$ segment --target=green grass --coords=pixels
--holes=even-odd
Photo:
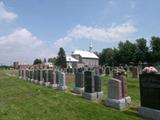
[[[129,109],[125,111],[121,112],[117,110],[103,105],[105,103],[102,101],[90,101],[85,99],[80,96],[76,95],[72,95],[70,91],[73,89],[74,85],[72,81],[66,82],[69,89],[67,92],[65,92],[30,83],[29,82],[18,79],[17,74],[14,70],[0,70],[0,120],[139,120],[143,119],[138,116],[137,109],[139,105],[139,85],[138,80],[132,80],[130,76],[129,77],[128,86],[129,90],[129,94],[132,98],[132,103]],[[102,81],[103,85],[102,86],[104,94],[104,100],[107,95],[107,82],[110,77],[102,77]]]

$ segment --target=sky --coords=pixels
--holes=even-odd
[[[159,15],[160,7],[160,0],[0,0],[0,64],[11,64],[15,61],[19,61],[21,64],[33,63],[34,58],[46,58],[53,57],[57,56],[57,54],[59,47],[63,47],[67,55],[70,55],[72,51],[76,49],[87,50],[89,49],[90,41],[92,41],[93,45],[93,51],[101,52],[102,48],[112,48],[116,47],[120,41],[124,41],[129,40],[135,42],[136,39],[144,37],[149,41],[151,36],[160,36],[160,13]]]

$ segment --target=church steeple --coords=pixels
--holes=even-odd
[[[89,52],[92,52],[93,47],[92,42],[92,40],[90,40]]]

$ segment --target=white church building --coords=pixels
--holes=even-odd
[[[87,66],[88,67],[94,67],[99,66],[99,57],[93,52],[92,51],[92,43],[89,48],[89,51],[80,50],[76,50],[72,52],[71,56],[67,56],[66,58],[67,62],[67,67],[72,68],[79,68]]]

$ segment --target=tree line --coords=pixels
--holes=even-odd
[[[56,65],[57,67],[62,68],[66,68],[67,65],[66,60],[66,54],[63,48],[60,48],[57,56],[58,57],[48,58],[48,62],[50,63],[52,63]],[[39,64],[46,63],[47,61],[45,57],[43,61],[42,60],[37,58],[37,59],[34,60],[33,64],[36,65],[34,64]]]
[[[124,42],[120,41],[117,48],[104,48],[100,53],[96,53],[99,57],[99,63],[102,67],[104,65],[111,66],[115,66],[133,64],[140,64],[144,63],[157,64],[160,62],[160,37],[156,37],[154,36],[150,38],[149,45],[147,45],[147,40],[144,38],[142,38],[136,39],[134,43],[127,40]],[[66,57],[65,50],[62,48],[60,48],[58,53],[57,57],[50,58],[49,57],[48,62],[55,64],[58,67],[62,68],[66,68]],[[37,64],[46,63],[47,61],[45,57],[44,60],[39,59],[35,59],[33,64]]]
[[[158,37],[153,36],[150,40],[149,46],[147,46],[147,40],[144,38],[142,38],[136,39],[135,43],[131,42],[128,40],[127,40],[124,42],[119,42],[118,47],[116,48],[106,48],[102,50],[103,51],[98,54],[99,56],[99,64],[102,65],[107,65],[112,66],[123,65],[133,63],[131,64],[148,63],[152,64],[159,63],[160,59],[160,38]]]

